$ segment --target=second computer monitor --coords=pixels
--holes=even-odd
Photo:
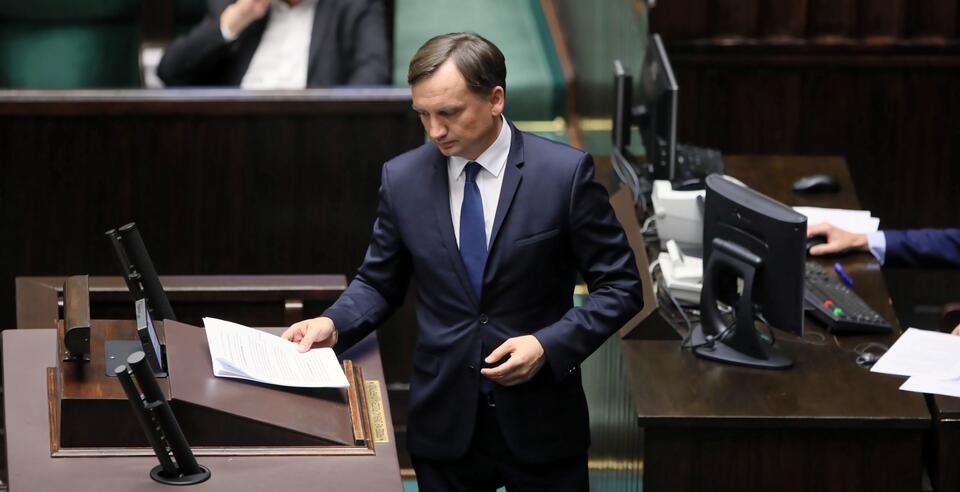
[[[636,125],[639,129],[649,167],[650,176],[654,179],[672,180],[676,177],[678,88],[664,45],[659,35],[654,34],[650,36],[640,76],[639,104],[634,105],[633,90],[633,78],[628,68],[618,60],[614,62],[614,96],[612,141],[615,153],[625,157],[630,156],[631,130]]]
[[[640,125],[640,132],[648,161],[652,164],[654,178],[660,179],[674,180],[676,171],[678,96],[679,88],[661,38],[658,34],[652,34],[650,38],[640,76],[640,88],[641,102],[646,108],[644,119]]]

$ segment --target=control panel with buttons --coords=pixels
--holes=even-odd
[[[870,307],[852,290],[816,263],[808,261],[806,267],[804,296],[806,307],[813,316],[825,324],[832,333],[886,333],[892,331],[892,326],[886,320]]]

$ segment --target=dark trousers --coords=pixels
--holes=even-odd
[[[508,492],[541,491],[571,492],[589,491],[589,484],[586,454],[580,456],[542,464],[529,464],[520,461],[507,447],[497,420],[495,408],[488,405],[485,399],[480,403],[473,439],[465,455],[460,459],[448,461],[412,456],[420,492],[452,491],[491,492],[504,485]]]

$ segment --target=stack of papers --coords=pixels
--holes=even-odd
[[[944,333],[909,328],[871,369],[872,372],[905,376],[911,376],[900,388],[900,390],[960,397],[960,337]]]
[[[793,207],[794,210],[806,216],[808,225],[813,225],[825,222],[829,223],[853,233],[865,234],[877,231],[879,227],[879,218],[872,217],[870,211],[812,207]]]
[[[215,376],[244,379],[284,386],[318,388],[323,387],[348,388],[348,381],[332,348],[313,349],[305,353],[298,352],[296,344],[265,332],[234,323],[213,318],[203,318],[206,333]]]

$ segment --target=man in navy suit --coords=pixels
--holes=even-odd
[[[506,68],[501,50],[485,39],[470,33],[452,33],[431,38],[415,54],[407,71],[415,108],[432,142],[392,159],[383,166],[378,213],[364,262],[341,298],[320,317],[294,324],[282,336],[307,348],[334,345],[340,351],[370,334],[402,303],[410,277],[416,277],[418,333],[410,385],[408,441],[421,490],[493,490],[504,485],[510,490],[586,490],[589,422],[578,365],[642,307],[640,280],[633,255],[602,186],[594,181],[592,157],[579,150],[518,131],[504,116]],[[578,273],[586,281],[590,294],[580,307],[572,306],[572,293]]]

